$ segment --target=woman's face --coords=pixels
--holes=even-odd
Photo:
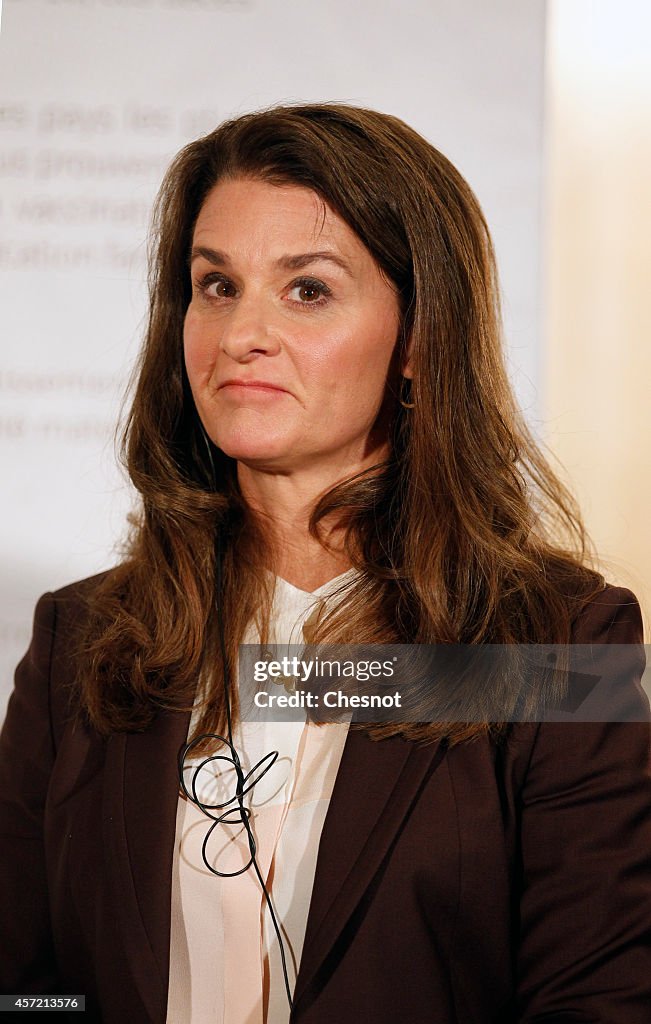
[[[184,345],[187,373],[199,415],[210,438],[226,454],[253,469],[288,474],[307,469],[321,473],[326,483],[376,462],[387,451],[386,409],[382,409],[389,375],[398,373],[393,357],[399,328],[399,306],[394,286],[384,278],[371,255],[348,225],[310,189],[294,186],[274,186],[255,178],[224,179],[209,193],[201,209],[194,230],[191,259],[192,297],[185,318]]]

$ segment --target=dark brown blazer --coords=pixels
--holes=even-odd
[[[295,1024],[535,1024],[651,1024],[651,789],[648,723],[519,724],[501,748],[482,740],[456,746],[418,745],[399,738],[373,743],[363,732],[349,732],[322,836],[292,1019]],[[71,678],[65,640],[83,612],[80,595],[89,581],[43,597],[37,605],[33,642],[19,668],[0,744],[0,797],[2,937],[0,975],[3,993],[85,993],[88,1008],[83,1021],[165,1023],[169,956],[171,876],[178,790],[177,756],[186,738],[189,715],[162,712],[148,731],[103,738],[71,719],[68,704]],[[639,717],[647,705],[639,683],[644,664],[640,610],[631,592],[609,587],[586,608],[575,625],[574,642],[594,644],[598,672],[618,643],[616,673],[620,706],[612,717]]]

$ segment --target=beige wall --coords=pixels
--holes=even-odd
[[[547,310],[543,403],[547,442],[564,465],[609,579],[633,588],[642,601],[649,641],[651,616],[651,254],[651,6],[644,0],[550,0],[548,45],[546,279]]]

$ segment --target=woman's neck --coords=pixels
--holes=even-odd
[[[239,471],[238,476],[241,492],[263,531],[269,537],[269,549],[272,553],[270,570],[299,589],[311,592],[350,568],[351,563],[344,546],[345,531],[326,518],[319,524],[326,543],[326,547],[309,532],[309,521],[312,512],[321,495],[329,488],[310,486],[308,481],[300,481],[293,477]]]

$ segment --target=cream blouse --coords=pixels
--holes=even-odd
[[[253,866],[238,876],[222,878],[209,871],[202,859],[202,844],[212,821],[189,800],[178,799],[171,899],[171,932],[167,1024],[288,1024],[289,1012],[277,937]],[[245,774],[268,751],[277,750],[280,756],[245,800],[251,811],[251,824],[257,847],[257,859],[283,936],[290,986],[293,993],[302,951],[320,838],[348,730],[347,722],[317,726],[304,720],[295,722],[242,722],[234,728],[234,742]],[[277,577],[271,621],[272,642],[279,644],[302,643],[302,626],[317,604],[326,600],[351,573],[345,573],[310,594]],[[242,826],[218,824],[205,850],[211,864],[219,871],[235,871],[250,859],[248,839]],[[214,762],[197,776],[197,792],[202,803],[217,803],[234,793],[234,777],[224,762]],[[244,642],[259,642],[254,629],[250,629]]]

